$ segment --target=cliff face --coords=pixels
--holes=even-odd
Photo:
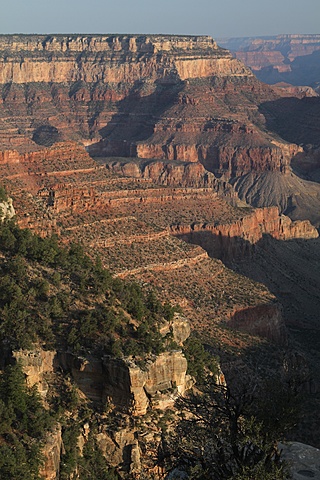
[[[318,238],[318,233],[316,228],[311,225],[309,221],[300,221],[292,222],[289,218],[284,215],[280,216],[276,207],[256,209],[251,213],[230,224],[210,224],[174,225],[170,227],[173,234],[186,241],[200,245],[212,256],[226,260],[230,260],[235,257],[241,258],[254,249],[254,245],[256,244],[266,235],[279,240],[289,240],[295,238],[307,239]]]
[[[231,318],[229,324],[235,328],[253,335],[258,335],[267,338],[272,341],[284,344],[287,342],[287,331],[279,305],[266,305],[262,306],[250,307],[237,310]]]
[[[185,162],[172,160],[168,161],[127,159],[117,160],[111,159],[105,162],[107,170],[114,175],[119,175],[131,178],[141,179],[155,183],[158,185],[172,187],[202,188],[211,189],[218,194],[236,202],[238,198],[236,193],[229,183],[218,178],[212,173],[206,170],[200,162]]]
[[[1,68],[0,83],[5,84],[11,82],[19,84],[42,82],[66,83],[82,81],[86,83],[103,82],[121,82],[132,83],[146,77],[168,82],[189,78],[210,76],[214,74],[229,75],[248,75],[248,70],[237,60],[232,59],[231,55],[223,50],[209,37],[176,36],[164,35],[113,35],[91,36],[11,36],[3,35],[0,40],[0,62]]]
[[[102,359],[92,357],[82,358],[62,353],[59,357],[59,362],[64,369],[71,372],[76,383],[82,392],[91,400],[100,404],[107,404],[111,401],[114,406],[134,415],[145,415],[149,407],[165,409],[173,406],[178,394],[183,394],[192,384],[189,377],[186,373],[187,369],[187,362],[180,350],[175,352],[166,352],[147,361],[144,366],[140,368],[133,359],[119,360],[109,357]]]
[[[29,150],[36,149],[38,145],[50,145],[60,140],[82,140],[92,154],[132,156],[173,160],[200,161],[215,171],[236,171],[257,167],[263,169],[267,156],[274,168],[280,168],[281,146],[272,144],[272,138],[260,130],[259,124],[264,122],[256,107],[265,99],[278,98],[275,93],[258,82],[247,68],[227,51],[222,49],[209,37],[111,35],[107,36],[2,36],[0,40],[0,86],[3,115],[0,119],[2,144],[8,149]],[[239,166],[235,160],[230,160],[239,157]]]
[[[134,415],[142,415],[146,414],[148,407],[164,409],[168,407],[173,407],[177,396],[182,394],[192,385],[190,376],[186,375],[187,365],[187,361],[180,351],[161,354],[156,358],[147,362],[145,366],[141,368],[133,362],[128,364],[110,359],[104,360],[104,365],[108,381],[106,395],[111,398],[115,403],[123,405],[131,410]]]
[[[182,395],[192,384],[191,378],[187,373],[187,361],[181,350],[166,352],[147,358],[142,364],[129,357],[120,360],[109,356],[99,358],[94,356],[80,357],[64,352],[58,354],[56,362],[64,370],[71,373],[79,389],[91,400],[104,406],[110,402],[118,408],[137,416],[146,414],[149,408],[159,408],[163,410],[174,405],[177,395]],[[181,345],[190,336],[190,324],[186,318],[176,314],[174,319],[171,323],[164,324],[161,332],[163,336],[172,331],[174,341]],[[33,379],[30,373],[30,368],[33,363],[24,361],[24,369],[29,382]]]

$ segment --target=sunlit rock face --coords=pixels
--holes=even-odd
[[[11,82],[20,84],[40,82],[50,82],[61,83],[82,81],[86,83],[99,82],[121,82],[132,83],[147,77],[169,82],[179,79],[206,77],[216,74],[227,75],[249,75],[248,70],[238,61],[233,59],[229,53],[218,47],[211,37],[203,36],[138,35],[66,36],[5,35],[0,39],[1,67],[0,82],[4,84]]]

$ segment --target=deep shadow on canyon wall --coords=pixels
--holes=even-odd
[[[320,97],[304,98],[300,99],[292,97],[285,97],[276,100],[260,103],[259,110],[264,116],[266,120],[266,125],[267,129],[282,137],[286,141],[298,144],[311,145],[318,148],[320,145]]]
[[[316,329],[320,333],[319,315],[320,303],[320,239],[309,239],[278,240],[268,235],[263,235],[262,239],[254,244],[238,236],[230,237],[208,231],[192,231],[177,235],[181,239],[187,242],[199,245],[206,250],[211,257],[220,259],[230,268],[254,280],[265,284],[283,306],[286,324],[306,328]]]
[[[107,125],[99,130],[102,139],[88,147],[89,154],[93,156],[106,156],[137,157],[136,147],[137,143],[147,139],[153,134],[156,121],[162,114],[172,103],[184,86],[184,81],[177,81],[168,84],[159,82],[155,86],[154,90],[151,94],[144,95],[143,91],[144,81],[136,81],[130,92],[124,99],[120,100],[116,103],[117,111],[112,117],[110,121]],[[90,120],[93,122],[94,118]]]
[[[320,238],[311,239],[278,240],[266,234],[254,245],[242,238],[217,235],[207,231],[203,232],[196,231],[179,235],[182,240],[202,246],[212,257],[221,259],[228,267],[245,276],[265,284],[283,307],[281,311],[284,319],[288,335],[287,343],[281,343],[275,346],[272,336],[273,324],[276,328],[274,335],[279,334],[277,322],[268,321],[272,309],[268,311],[251,310],[237,312],[230,324],[226,323],[226,328],[241,328],[252,321],[254,328],[262,328],[261,333],[272,341],[245,349],[242,358],[244,365],[239,364],[226,352],[219,352],[223,369],[229,385],[234,381],[228,369],[245,372],[248,378],[252,380],[257,372],[274,377],[274,372],[292,373],[298,380],[302,397],[301,416],[296,428],[289,434],[288,439],[310,444],[319,448],[320,442],[318,430],[315,426],[320,420],[319,414],[320,398],[320,325],[319,321],[320,301]],[[263,365],[268,365],[268,372],[262,373]]]

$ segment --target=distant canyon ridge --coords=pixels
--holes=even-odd
[[[318,89],[320,85],[320,34],[306,35],[282,35],[261,37],[225,38],[218,39],[218,44],[231,51],[235,57],[251,68],[257,77],[262,81],[271,84],[282,82],[288,83],[296,86],[307,85],[312,87]]]

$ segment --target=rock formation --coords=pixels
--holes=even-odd
[[[116,404],[120,404],[128,408],[135,415],[145,415],[149,406],[163,410],[169,407],[173,407],[177,396],[183,394],[192,384],[190,376],[186,375],[187,365],[187,361],[180,351],[174,351],[176,352],[164,353],[153,359],[148,360],[144,366],[140,367],[133,361],[127,363],[110,359],[104,359],[104,368],[106,372],[107,381],[105,394]]]
[[[51,351],[45,351],[39,348],[31,351],[27,350],[20,350],[13,353],[15,360],[20,363],[26,376],[27,384],[30,387],[36,386],[43,399],[45,398],[48,392],[48,384],[46,379],[48,375],[53,373],[54,369],[54,359],[57,352]]]
[[[215,73],[240,75],[249,74],[245,67],[220,48],[209,36],[131,35],[70,36],[64,35],[47,36],[25,35],[2,35],[0,43],[0,50],[2,54],[0,83],[5,84],[12,82],[18,84],[45,82],[64,83],[75,82],[96,83],[94,82],[113,83],[124,82],[133,84],[137,80],[150,76],[166,83],[174,82],[178,79],[183,80],[187,78],[211,76]]]
[[[283,443],[278,446],[283,450],[283,458],[288,462],[293,480],[304,480],[307,478],[313,478],[316,480],[320,480],[320,469],[319,467],[320,453],[319,449],[313,447],[299,442],[289,442],[285,444]]]
[[[56,480],[59,478],[59,474],[61,461],[61,454],[63,450],[63,444],[61,432],[61,425],[58,423],[52,432],[48,433],[44,441],[44,445],[42,450],[43,460],[43,465],[40,470],[40,475],[47,480]]]
[[[71,374],[78,387],[88,399],[104,407],[109,400],[116,407],[134,415],[145,415],[149,407],[164,410],[169,407],[173,407],[177,395],[182,395],[192,384],[191,378],[187,373],[187,361],[181,350],[165,352],[157,356],[153,355],[143,360],[129,357],[128,358],[118,359],[108,356],[101,358],[94,356],[81,357],[67,352],[46,352],[40,349],[35,351],[18,351],[13,353],[16,360],[21,362],[29,386],[37,385],[44,397],[48,391],[43,388],[45,374],[53,373],[53,362],[55,358],[55,369],[60,368]],[[164,336],[171,332],[175,342],[180,346],[190,336],[190,325],[188,320],[181,315],[176,314],[172,323],[164,323],[160,333]]]
[[[95,432],[97,443],[112,465],[118,466],[124,462],[126,469],[128,463],[130,473],[139,473],[141,469],[140,455],[141,447],[139,442],[146,443],[146,438],[139,439],[138,430],[133,428],[129,416],[142,417],[156,409],[162,412],[174,406],[175,400],[193,385],[194,381],[187,373],[187,361],[181,350],[169,351],[143,359],[130,357],[119,359],[109,356],[100,357],[89,355],[82,357],[67,352],[45,351],[39,348],[35,350],[21,350],[12,352],[14,359],[21,364],[28,386],[32,387],[36,386],[45,402],[47,401],[48,387],[46,380],[53,378],[63,371],[71,375],[74,383],[87,401],[92,402],[103,412],[113,408],[117,412],[122,412],[123,419],[129,425],[115,431],[103,427],[103,418],[97,432]],[[61,424],[56,423],[51,432],[47,433],[42,446],[43,462],[41,473],[45,479],[53,480],[58,478],[64,449]],[[171,332],[173,340],[182,345],[190,334],[190,324],[184,316],[176,314],[171,322],[164,323],[161,332],[163,336]],[[81,452],[88,439],[90,424],[86,423],[79,435],[78,447]],[[156,427],[151,435],[151,440],[158,436],[157,443],[160,439]],[[224,377],[220,371],[219,382]],[[130,452],[125,453],[130,447]]]
[[[283,102],[282,94],[259,82],[246,67],[208,37],[128,35],[74,36],[1,36],[0,41],[0,141],[0,178],[14,197],[18,223],[45,235],[58,233],[62,242],[80,241],[93,258],[99,255],[103,264],[119,277],[137,281],[145,288],[157,291],[162,301],[180,305],[191,323],[191,328],[200,331],[210,346],[230,347],[238,353],[244,348],[256,347],[267,341],[286,343],[283,313],[274,294],[263,285],[226,267],[219,258],[246,260],[266,239],[288,245],[296,237],[306,244],[317,241],[317,233],[307,220],[294,222],[277,211],[288,211],[292,217],[311,218],[306,204],[319,212],[319,187],[296,178],[291,169],[292,160],[302,158],[308,163],[302,147],[273,133],[269,122],[275,110],[267,110],[268,102]],[[137,417],[151,411],[172,408],[175,397],[190,386],[186,359],[179,349],[143,359],[72,354],[68,351],[59,351],[54,360],[59,368],[71,375],[81,396],[106,409],[114,408],[124,412],[118,430],[111,433],[102,414],[96,438],[105,456],[111,458],[114,465],[125,464],[130,475],[136,475],[144,461],[143,456],[150,453],[160,439],[160,427],[146,434],[134,429],[128,411]],[[46,375],[52,372],[54,354],[36,350],[32,353],[21,351],[14,354],[22,361],[30,386],[38,382],[43,397],[47,390]],[[48,478],[57,471],[58,457],[62,448],[59,428],[46,445],[44,475]],[[190,334],[190,327],[181,316],[170,325],[162,325],[161,335],[172,333],[179,347]],[[238,198],[237,192],[253,204],[277,206],[256,210]],[[87,442],[88,429],[84,426],[79,438],[79,449]],[[308,270],[314,289],[318,282]]]

